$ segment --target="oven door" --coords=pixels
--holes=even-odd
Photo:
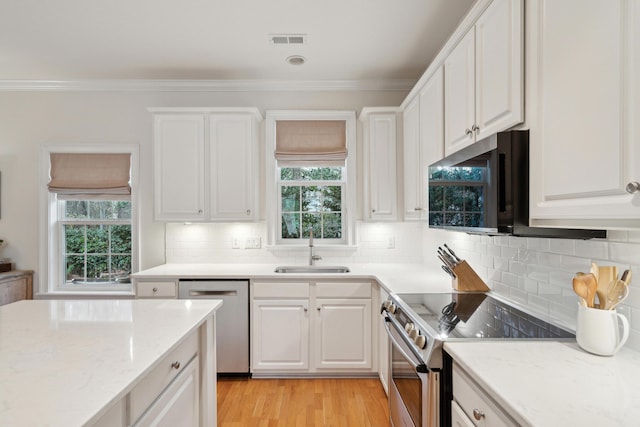
[[[391,380],[389,390],[389,405],[391,422],[394,427],[412,426],[419,427],[439,427],[439,372],[429,370],[421,359],[405,340],[404,331],[391,317],[386,316],[384,324],[391,342],[390,373]]]

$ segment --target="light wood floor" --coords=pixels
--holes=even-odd
[[[217,381],[218,409],[218,425],[226,427],[251,426],[279,427],[284,426],[309,426],[356,427],[360,426],[389,427],[389,415],[386,395],[378,379],[232,379],[222,378]]]

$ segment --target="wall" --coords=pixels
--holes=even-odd
[[[607,239],[579,240],[534,238],[471,236],[463,233],[449,232],[447,240],[438,239],[441,243],[445,242],[470,264],[494,291],[513,301],[524,305],[532,311],[549,317],[559,323],[575,329],[578,298],[572,290],[572,277],[577,272],[589,272],[591,261],[601,265],[618,265],[621,274],[624,269],[629,269],[638,276],[640,269],[640,231],[609,231]],[[640,277],[632,279],[629,296],[618,308],[630,320],[631,334],[626,346],[640,351]],[[431,230],[425,232],[425,241],[432,240]]]
[[[59,91],[17,92],[3,91],[0,95],[0,170],[2,183],[0,206],[0,237],[8,242],[0,255],[11,258],[17,268],[36,270],[36,284],[39,279],[39,213],[41,209],[39,198],[39,157],[42,144],[71,144],[134,143],[140,145],[141,243],[141,269],[165,263],[165,226],[153,220],[152,124],[149,107],[192,107],[206,106],[257,107],[263,112],[268,109],[337,109],[359,111],[364,106],[399,105],[407,91],[386,91],[250,92],[175,92]]]

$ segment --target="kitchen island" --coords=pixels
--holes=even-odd
[[[38,300],[18,302],[0,307],[0,426],[95,426],[143,425],[171,415],[173,409],[180,410],[180,420],[191,419],[195,425],[216,425],[215,356],[215,313],[222,303],[218,300],[63,300],[51,301]]]

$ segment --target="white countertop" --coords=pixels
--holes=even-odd
[[[627,427],[640,425],[640,353],[624,348],[611,358],[592,355],[584,351],[574,342],[546,342],[512,341],[508,342],[454,342],[445,344],[445,349],[478,383],[490,395],[518,422],[525,426],[547,427],[558,426],[574,426],[587,427],[614,426]]]
[[[221,304],[220,300],[97,300],[48,301],[39,300],[18,302],[0,307],[0,426],[80,426],[96,420],[114,403],[120,399],[168,352],[178,345],[183,338],[214,314]]]
[[[233,278],[268,279],[306,279],[319,277],[333,280],[338,279],[375,279],[388,291],[397,293],[430,292],[450,292],[452,288],[451,280],[447,274],[439,269],[428,268],[421,264],[349,264],[350,273],[330,273],[312,274],[274,273],[275,268],[279,266],[274,264],[164,264],[131,275],[135,279],[158,279],[169,278],[198,279],[214,278],[218,279]]]

